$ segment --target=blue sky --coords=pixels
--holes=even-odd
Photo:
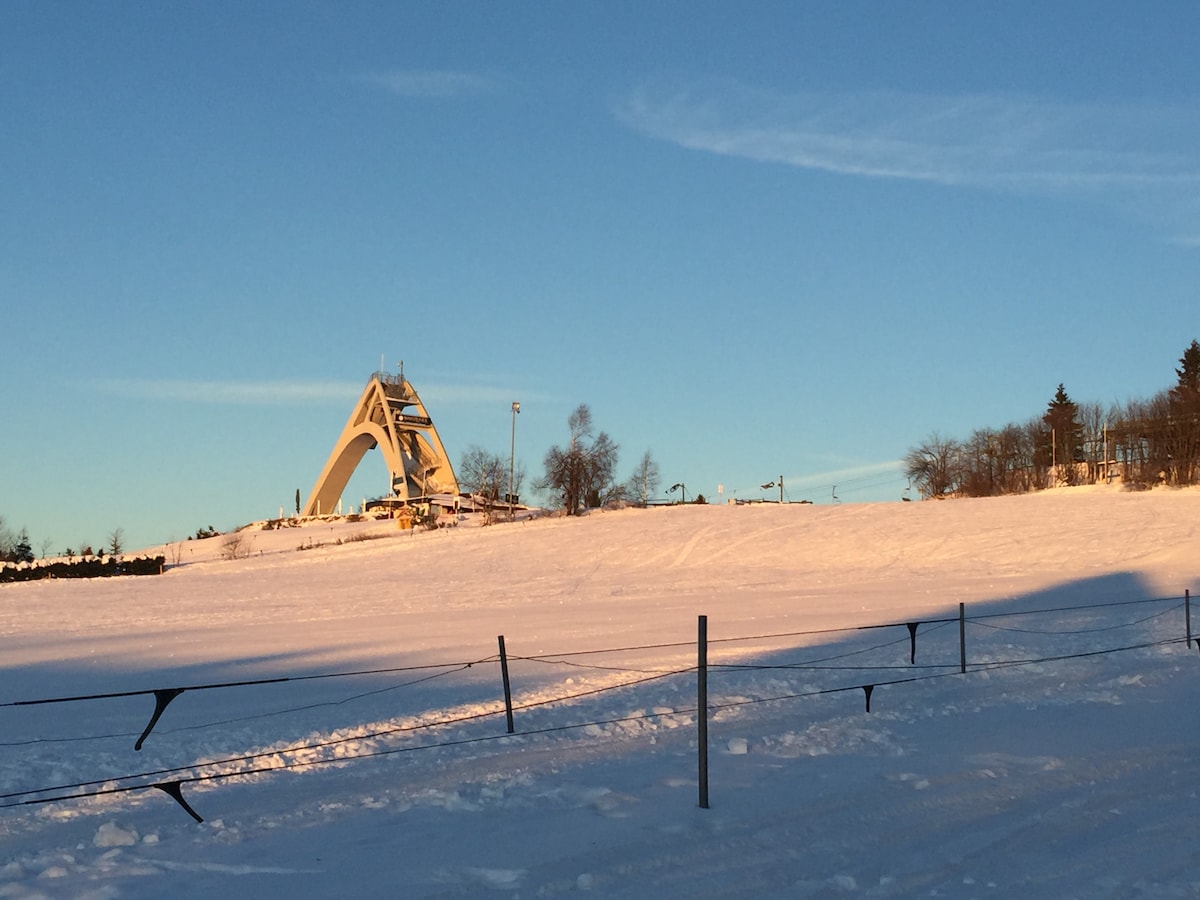
[[[757,487],[783,474],[790,499],[896,500],[906,487],[897,460],[934,430],[955,437],[1039,415],[1061,381],[1075,400],[1106,404],[1147,397],[1171,385],[1181,352],[1200,332],[1200,66],[1194,50],[1200,7],[1193,3],[395,3],[5,3],[0,4],[0,334],[0,516],[53,549],[100,543],[118,526],[135,547],[275,515],[309,491],[369,374],[403,360],[455,463],[471,444],[507,456],[513,399],[521,402],[515,453],[532,476],[581,401],[622,449],[621,478],[651,449],[666,485],[681,481],[712,498],[775,496]],[[347,503],[383,492],[387,471],[373,452],[349,485]]]

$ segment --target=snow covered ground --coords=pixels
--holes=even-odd
[[[391,523],[327,524],[246,534],[247,558],[221,560],[221,537],[165,549],[181,563],[160,577],[0,584],[0,898],[315,897],[1200,897],[1200,729],[1195,702],[1200,653],[1185,644],[1184,590],[1200,590],[1200,491],[1069,489],[1022,497],[907,504],[673,507],[538,519],[480,529],[469,520],[434,532],[399,532]],[[708,617],[709,809],[699,807],[696,627]],[[150,690],[190,687],[171,701],[140,751],[133,749],[155,706]],[[498,636],[508,653],[516,734],[507,735]],[[155,783],[172,784],[205,821],[196,822]],[[26,701],[122,692],[131,696],[28,705]],[[960,674],[959,603],[964,604],[967,674]],[[918,622],[913,663],[907,622]]]

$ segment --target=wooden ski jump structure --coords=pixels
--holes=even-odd
[[[402,368],[398,375],[380,371],[372,375],[339,437],[302,511],[303,516],[316,516],[334,512],[344,489],[367,451],[379,447],[391,475],[392,505],[403,505],[419,502],[442,502],[451,506],[460,493],[452,465],[434,425],[416,390],[405,377]]]

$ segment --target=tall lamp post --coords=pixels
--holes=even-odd
[[[511,403],[512,419],[512,424],[510,440],[510,489],[509,493],[510,521],[515,520],[515,426],[516,418],[520,411],[520,403],[515,401]]]

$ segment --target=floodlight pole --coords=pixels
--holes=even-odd
[[[510,521],[515,520],[515,426],[516,418],[520,411],[520,403],[515,401],[511,403],[512,419],[512,423],[510,439],[510,489],[509,493]]]

